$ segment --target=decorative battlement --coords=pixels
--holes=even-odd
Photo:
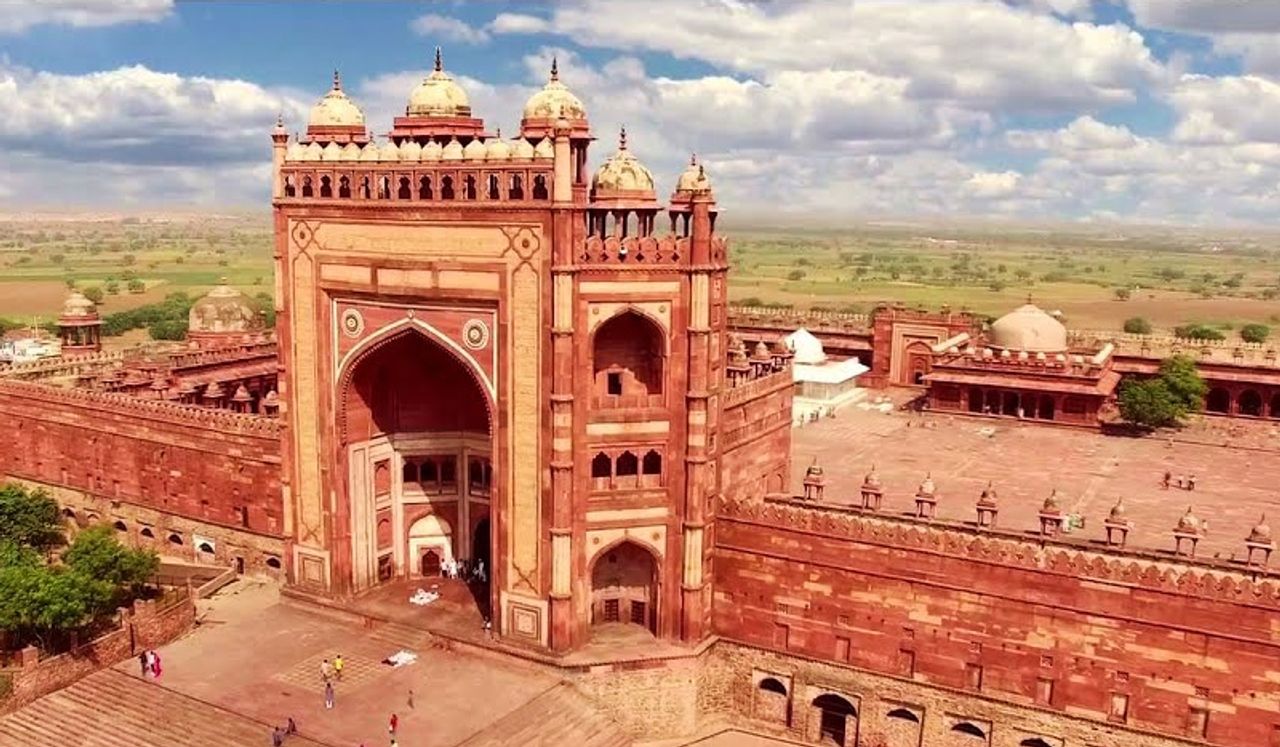
[[[0,378],[20,380],[40,379],[52,376],[77,374],[87,369],[105,364],[116,363],[124,360],[126,353],[121,351],[75,355],[67,355],[24,363],[0,366]]]
[[[282,423],[277,419],[220,409],[213,409],[162,400],[145,399],[121,393],[104,392],[86,389],[54,387],[34,382],[14,380],[0,380],[0,395],[7,394],[25,399],[60,404],[89,407],[192,425],[196,427],[255,436],[276,437],[281,433]]]
[[[1101,351],[1078,349],[1064,353],[1048,354],[1041,352],[1032,354],[1025,351],[1013,352],[1007,349],[996,349],[988,347],[978,347],[970,343],[963,346],[958,344],[943,351],[934,365],[952,365],[996,371],[1015,369],[1025,372],[1042,371],[1055,374],[1072,374],[1086,376],[1093,374],[1104,368],[1112,352],[1112,347],[1106,347]]]
[[[273,340],[230,345],[214,348],[205,348],[190,352],[175,354],[167,358],[167,366],[172,371],[183,369],[231,363],[266,357],[274,357],[277,353],[277,343]]]
[[[357,202],[368,201],[476,203],[550,203],[553,164],[550,158],[534,157],[507,160],[490,158],[478,154],[470,158],[446,159],[437,162],[358,157],[295,162],[287,160],[281,168],[284,199],[329,199]],[[376,146],[370,144],[365,151]]]
[[[584,242],[578,256],[579,261],[584,264],[633,265],[677,265],[688,264],[691,255],[689,238],[671,235],[662,237],[645,236],[620,238],[613,236],[602,239],[597,236],[588,237]],[[718,243],[723,251],[723,239],[712,239],[713,243]]]
[[[787,326],[792,329],[802,327],[815,331],[830,327],[843,330],[851,326],[869,329],[871,317],[866,314],[823,309],[799,310],[789,307],[775,307],[732,304],[728,308],[731,325],[745,321],[785,321]]]
[[[727,389],[723,397],[724,407],[730,408],[772,392],[793,385],[793,373],[789,360],[779,369],[758,375],[753,378],[745,378],[738,380]]]
[[[1105,341],[1115,343],[1118,354],[1155,358],[1163,358],[1178,354],[1189,355],[1205,362],[1256,367],[1280,368],[1280,356],[1274,343],[1253,343],[1229,340],[1204,340],[1165,335],[1143,335],[1095,330],[1071,330],[1069,333],[1073,341]]]
[[[1102,549],[1058,536],[1030,539],[1018,532],[938,519],[929,520],[887,513],[873,514],[856,507],[814,502],[791,496],[769,496],[762,500],[722,500],[717,513],[720,518],[796,529],[886,547],[907,548],[1030,570],[1051,572],[1193,596],[1280,608],[1280,571],[1222,561],[1179,556],[1172,560],[1154,552],[1114,547]]]

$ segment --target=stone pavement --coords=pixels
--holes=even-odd
[[[990,480],[999,494],[999,527],[1036,532],[1043,499],[1056,487],[1063,512],[1080,514],[1087,524],[1075,536],[1099,541],[1104,535],[1102,522],[1121,495],[1133,525],[1129,546],[1163,552],[1173,550],[1172,529],[1189,505],[1210,527],[1199,548],[1200,556],[1244,559],[1244,539],[1263,513],[1280,523],[1280,453],[1157,438],[1127,438],[1078,429],[929,413],[883,412],[851,408],[793,431],[793,488],[798,493],[806,469],[815,456],[826,473],[826,501],[855,504],[863,477],[874,463],[882,480],[885,512],[908,513],[914,509],[913,497],[921,481],[930,473],[938,488],[938,518],[972,522],[976,517],[973,504]],[[1195,491],[1159,487],[1166,469],[1176,475],[1197,475]],[[1195,427],[1184,435],[1190,439],[1217,432],[1214,422]],[[1262,432],[1251,440],[1267,439]]]

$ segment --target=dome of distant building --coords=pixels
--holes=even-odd
[[[801,365],[820,365],[826,362],[827,358],[822,342],[806,329],[802,328],[792,333],[785,338],[786,345],[794,352],[793,363]]]
[[[73,290],[65,301],[61,317],[65,319],[68,318],[93,318],[97,316],[96,307],[93,301],[89,299],[78,291]]]
[[[991,324],[988,334],[988,343],[995,348],[1016,351],[1058,353],[1067,351],[1067,331],[1062,323],[1033,304],[1028,303],[1001,317]]]
[[[676,192],[708,191],[712,188],[709,180],[702,165],[697,162],[696,156],[691,157],[690,163],[678,178]]]
[[[188,333],[193,336],[231,334],[243,334],[251,331],[256,327],[257,315],[253,306],[245,295],[228,285],[224,279],[222,283],[197,301],[191,308],[189,315]]]
[[[524,119],[553,119],[582,120],[587,118],[586,110],[582,102],[559,80],[557,63],[553,60],[550,79],[542,89],[531,96],[526,102],[523,112]]]
[[[411,93],[405,114],[410,117],[471,117],[471,110],[467,94],[443,68],[441,51],[437,47],[434,70],[415,87]]]
[[[340,75],[335,70],[333,86],[312,109],[308,121],[309,127],[327,127],[346,126],[363,127],[365,123],[364,115],[360,108],[350,99],[342,89]]]

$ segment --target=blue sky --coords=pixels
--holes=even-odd
[[[1274,224],[1280,209],[1280,3],[1263,0],[817,0],[565,0],[559,3],[235,2],[174,3],[170,0],[45,0],[38,4],[1,2],[7,12],[0,18],[0,196],[12,204],[122,206],[203,205],[266,206],[267,131],[279,111],[299,131],[336,66],[376,134],[385,132],[440,43],[448,69],[467,89],[477,114],[514,135],[523,101],[544,82],[549,57],[560,56],[563,80],[584,100],[599,140],[592,153],[597,163],[611,152],[618,126],[627,123],[634,151],[653,169],[664,194],[691,150],[701,154],[725,208],[832,217],[991,216],[1027,219],[1212,224]]]

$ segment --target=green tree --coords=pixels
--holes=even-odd
[[[110,280],[105,283],[105,290],[107,294],[114,295],[118,294],[120,289],[119,282],[115,280]]]
[[[17,484],[7,483],[0,486],[0,542],[8,542],[20,547],[30,548],[42,552],[64,542],[63,528],[57,503],[43,490],[29,490]]]
[[[1030,270],[1022,268],[1015,271],[1015,277],[1019,280],[1024,281],[1030,279],[1032,274]]]
[[[1142,317],[1134,317],[1125,320],[1123,327],[1124,332],[1132,334],[1150,334],[1152,330],[1152,326],[1149,321]]]
[[[1244,341],[1252,343],[1263,343],[1268,337],[1271,330],[1269,326],[1258,323],[1251,323],[1243,326],[1240,330],[1240,336]]]
[[[187,320],[162,319],[152,322],[147,326],[148,332],[153,340],[161,340],[180,341],[186,339],[188,328]]]
[[[1130,300],[1132,293],[1130,288],[1126,287],[1118,287],[1113,290],[1114,297],[1118,300],[1123,301]]]
[[[797,269],[789,272],[786,279],[793,281],[798,281],[804,279],[806,273],[802,270]]]
[[[122,258],[122,263],[127,266],[135,264],[136,260],[135,255],[131,254],[125,254]]]
[[[130,293],[141,293],[145,291],[145,283],[136,277],[127,281],[127,288]]]
[[[1181,325],[1175,328],[1175,335],[1186,339],[1207,340],[1213,341],[1225,339],[1224,335],[1218,330],[1208,325],[1195,323]]]
[[[1144,380],[1129,380],[1122,385],[1118,399],[1121,416],[1126,422],[1143,427],[1167,427],[1179,425],[1188,414],[1201,410],[1208,387],[1197,371],[1194,360],[1184,355],[1177,355],[1163,361],[1157,377]]]
[[[89,286],[82,291],[83,295],[96,304],[102,304],[105,297],[103,289],[99,286]]]
[[[125,547],[117,539],[112,528],[105,525],[98,525],[81,531],[71,543],[61,559],[71,570],[131,591],[135,593],[154,576],[160,564],[155,552]]]

